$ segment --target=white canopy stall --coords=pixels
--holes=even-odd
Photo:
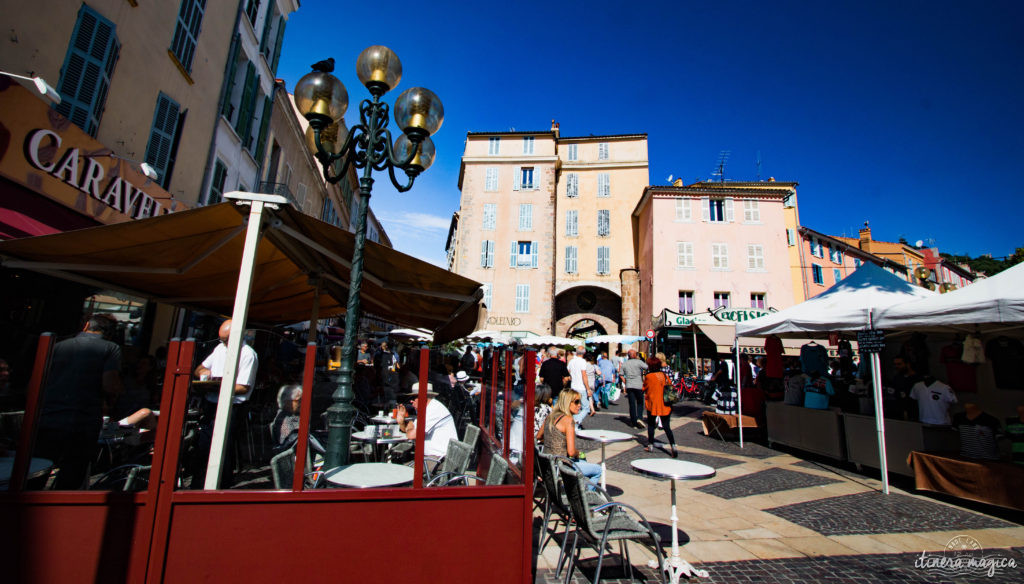
[[[737,325],[735,334],[745,336],[811,337],[826,338],[829,332],[866,330],[873,328],[874,311],[921,298],[934,297],[935,293],[913,285],[872,263],[865,263],[853,273],[824,292],[798,305]],[[872,353],[871,358],[875,408],[883,489],[885,493],[889,492],[888,484],[879,360],[877,353]]]

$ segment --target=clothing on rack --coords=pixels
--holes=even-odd
[[[962,361],[963,347],[961,343],[955,342],[943,347],[940,351],[940,362],[944,364],[948,383],[956,392],[977,392],[976,365],[972,363],[966,363]]]
[[[1001,336],[988,342],[986,346],[986,355],[992,366],[996,387],[1003,389],[1024,389],[1024,377],[1020,373],[1020,366],[1024,359],[1024,346],[1019,339]]]
[[[782,378],[784,375],[784,369],[782,357],[783,351],[783,343],[776,335],[770,335],[765,340],[764,348],[766,355],[766,367],[765,376],[772,378]]]
[[[806,344],[801,347],[800,357],[802,369],[804,373],[811,374],[818,373],[823,374],[827,373],[828,367],[828,356],[827,349],[823,346],[813,342]]]

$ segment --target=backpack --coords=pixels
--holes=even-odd
[[[663,401],[666,406],[671,406],[679,401],[680,395],[676,388],[668,377],[663,375],[666,379],[663,389]]]

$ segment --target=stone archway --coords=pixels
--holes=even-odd
[[[601,324],[594,320],[586,318],[581,318],[574,323],[568,326],[566,332],[565,336],[569,338],[575,338],[578,336],[585,338],[591,336],[607,334],[607,330]]]
[[[603,329],[606,334],[619,334],[621,329],[620,323],[622,316],[622,310],[621,299],[618,294],[606,288],[587,285],[579,285],[562,291],[555,298],[555,313],[554,334],[560,336],[567,336],[568,330],[581,320],[590,320]]]
[[[604,329],[605,334],[619,334],[619,325],[608,317],[594,313],[576,313],[564,317],[555,322],[555,336],[568,336],[568,331],[573,325],[582,320],[592,320],[599,326]]]

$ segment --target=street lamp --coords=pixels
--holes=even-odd
[[[355,414],[353,405],[353,375],[360,308],[360,296],[368,205],[373,183],[372,171],[388,171],[391,182],[400,193],[409,190],[417,176],[432,164],[435,152],[430,136],[440,128],[443,120],[443,107],[436,95],[427,89],[416,87],[404,91],[395,102],[394,120],[403,133],[393,142],[389,129],[389,105],[380,101],[383,95],[398,85],[402,72],[401,63],[393,51],[383,46],[371,46],[360,54],[356,63],[357,76],[373,97],[360,102],[360,123],[348,129],[342,120],[348,106],[348,94],[343,84],[331,74],[334,68],[333,58],[318,62],[295,86],[296,107],[309,122],[308,144],[323,167],[325,180],[333,184],[344,178],[350,165],[363,171],[360,181],[360,196],[350,277],[342,355],[337,384],[328,413],[329,434],[325,469],[347,464],[352,420]],[[409,180],[403,185],[396,176],[395,169],[404,171]]]

